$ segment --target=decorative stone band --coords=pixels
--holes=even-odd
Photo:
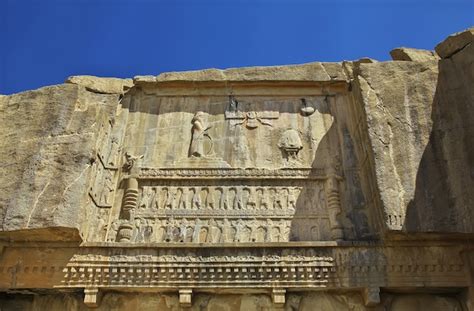
[[[144,263],[120,262],[116,263],[104,262],[93,262],[85,261],[73,263],[64,269],[64,278],[60,287],[77,287],[81,288],[93,286],[98,287],[145,287],[164,288],[190,286],[194,288],[242,288],[303,287],[307,288],[327,286],[330,278],[334,276],[333,261],[329,258],[315,258],[310,261],[295,260],[266,262],[262,260],[258,261],[240,262],[225,261],[219,262],[148,262]]]
[[[216,169],[204,168],[147,168],[140,168],[139,177],[141,179],[179,179],[183,178],[190,179],[270,179],[281,178],[288,179],[325,180],[329,177],[325,170],[320,168],[293,168],[271,169],[249,168],[245,169],[241,168],[220,168]],[[337,175],[336,178],[343,179]]]
[[[248,243],[243,247],[236,247],[235,242],[232,247],[170,247],[156,245],[119,247],[115,245],[89,246],[68,248],[54,247],[6,247],[0,262],[0,287],[13,289],[30,288],[56,288],[147,289],[151,290],[180,289],[252,288],[266,290],[275,288],[326,289],[358,289],[368,287],[389,287],[393,288],[414,287],[467,287],[471,282],[461,255],[463,247],[457,246],[364,246],[331,246],[327,243],[314,243],[299,247],[291,247],[292,243],[286,243],[276,247],[266,247],[261,243]]]
[[[319,213],[321,214],[313,213],[303,213],[296,215],[294,210],[280,210],[276,209],[270,210],[262,210],[257,212],[250,210],[190,210],[179,209],[175,210],[165,210],[141,211],[139,210],[134,213],[135,217],[149,218],[178,217],[191,218],[200,217],[211,218],[209,217],[218,218],[241,218],[264,219],[279,219],[283,218],[288,219],[315,219],[328,218],[327,214]]]
[[[371,256],[375,249],[367,249],[367,258],[355,258],[352,250],[297,248],[283,250],[267,249],[262,253],[261,249],[214,249],[214,255],[206,255],[198,249],[194,251],[174,249],[179,255],[171,255],[164,249],[152,255],[125,255],[127,250],[120,255],[105,256],[101,255],[75,255],[63,270],[63,278],[57,287],[70,288],[85,288],[89,287],[110,288],[188,288],[199,289],[222,288],[253,288],[257,289],[282,288],[352,288],[372,286],[411,286],[420,282],[425,282],[431,286],[449,286],[467,283],[463,262],[457,258],[449,262],[439,262],[440,258],[437,250],[431,253],[438,258],[426,259],[416,259],[408,254],[409,249],[400,249],[407,256],[399,256],[386,262]]]

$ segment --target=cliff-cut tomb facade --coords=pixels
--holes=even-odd
[[[0,310],[225,310],[327,310],[448,311],[474,310],[474,28],[450,36],[435,48],[436,52],[402,48],[391,51],[393,61],[379,62],[368,58],[348,62],[176,72],[125,79],[72,76],[63,84],[0,97],[0,193]]]

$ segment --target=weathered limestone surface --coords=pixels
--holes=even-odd
[[[174,72],[125,79],[72,76],[63,84],[7,96],[0,96],[0,159],[0,309],[5,310],[233,310],[391,310],[470,310],[474,304],[474,192],[474,56],[473,29],[449,37],[433,52],[399,47],[391,52],[394,61],[378,62],[369,58],[348,62]]]
[[[376,179],[383,208],[385,221],[389,230],[402,230],[412,232],[448,232],[471,233],[474,229],[472,218],[473,195],[469,190],[473,184],[473,166],[474,160],[472,127],[473,93],[473,66],[474,56],[472,43],[467,44],[465,32],[455,37],[449,38],[438,46],[461,46],[465,47],[449,57],[438,62],[436,60],[419,62],[391,62],[359,65],[355,72],[355,82],[360,91],[361,100],[365,108],[369,136],[373,150]],[[455,38],[462,42],[458,44]]]
[[[439,74],[431,111],[431,117],[433,124],[428,143],[423,153],[416,178],[416,189],[415,196],[408,206],[406,222],[406,230],[412,231],[455,232],[470,233],[474,232],[474,194],[471,190],[474,186],[474,46],[473,28],[454,37],[450,37],[438,46],[439,48],[449,46],[455,50],[451,55],[440,60],[439,65]],[[469,42],[466,37],[465,33],[471,33]],[[453,48],[462,46],[462,49]]]
[[[133,82],[132,79],[105,78],[91,76],[81,75],[83,76],[72,76],[66,79],[65,83],[68,83],[80,85],[93,92],[99,93],[110,94],[122,94],[133,86]]]
[[[329,294],[324,292],[289,294],[287,301],[282,307],[275,307],[268,296],[259,294],[230,295],[226,294],[217,295],[201,294],[196,295],[194,304],[189,308],[180,308],[178,296],[171,294],[158,294],[143,293],[139,294],[127,293],[118,294],[110,292],[104,295],[97,311],[108,310],[120,311],[131,310],[155,311],[153,310],[168,311],[188,310],[193,311],[207,310],[212,311],[246,311],[251,310],[274,311],[280,310],[291,311],[325,311],[329,310],[380,311],[384,310],[405,311],[431,310],[436,311],[463,311],[462,306],[455,296],[434,294],[385,294],[382,299],[381,305],[377,307],[367,307],[363,304],[362,297],[356,294]],[[81,294],[70,294],[40,295],[32,296],[17,294],[0,298],[0,306],[2,310],[49,311],[67,310],[72,311],[90,310],[82,302]]]
[[[435,49],[438,55],[442,58],[448,58],[455,53],[461,50],[468,45],[471,44],[474,39],[474,27],[465,30],[454,34],[450,36],[445,40],[436,46]]]
[[[436,61],[428,62],[388,62],[369,64],[361,64],[354,69],[355,76],[354,83],[360,93],[360,100],[364,107],[367,122],[368,134],[373,153],[375,177],[386,223],[389,229],[396,230],[403,229],[406,209],[414,196],[416,188],[416,176],[421,158],[428,141],[432,129],[431,108],[435,92],[438,73]]]
[[[85,219],[85,203],[87,199],[85,192],[89,178],[91,161],[94,157],[97,137],[101,124],[115,108],[117,95],[101,95],[89,92],[77,85],[65,84],[17,94],[0,98],[0,124],[2,135],[0,156],[3,160],[0,169],[1,182],[0,187],[2,194],[0,201],[1,225],[3,233],[12,232],[10,237],[21,236],[24,230],[35,230],[25,234],[23,238],[28,240],[45,239],[79,240],[80,229]]]
[[[440,58],[432,51],[430,51],[417,49],[402,47],[391,50],[390,54],[393,60],[398,61],[415,61],[420,62],[437,60]]]
[[[138,76],[134,79],[136,83],[157,82],[194,81],[199,82],[215,82],[234,81],[245,82],[268,81],[279,81],[283,82],[294,81],[302,82],[306,81],[310,82],[345,81],[347,78],[340,63],[325,63],[315,62],[301,65],[278,66],[258,67],[251,67],[235,68],[223,70],[217,69],[211,69],[195,71],[177,72],[162,73],[156,77],[150,76]]]

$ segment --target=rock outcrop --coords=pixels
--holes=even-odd
[[[435,52],[398,47],[390,53],[395,61],[379,62],[366,58],[351,62],[207,70],[168,73],[124,79],[72,76],[63,84],[0,97],[1,158],[0,181],[0,308],[30,310],[83,310],[94,307],[103,310],[410,310],[474,310],[474,252],[471,244],[474,232],[474,59],[473,28],[451,36],[437,46]]]
[[[29,240],[73,240],[80,241],[80,230],[83,223],[87,220],[84,194],[87,190],[90,174],[91,163],[94,159],[101,127],[108,123],[108,119],[114,112],[118,99],[118,94],[98,94],[88,91],[84,87],[70,84],[52,86],[0,98],[0,114],[3,137],[1,143],[1,157],[4,162],[0,169],[2,198],[0,198],[2,235],[11,238],[19,237]],[[31,230],[31,234],[26,231]]]
[[[428,61],[439,60],[439,56],[432,51],[423,50],[410,48],[401,47],[394,49],[389,53],[394,61],[412,61],[421,62]]]

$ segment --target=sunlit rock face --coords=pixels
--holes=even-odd
[[[125,79],[70,76],[65,84],[0,97],[1,156],[0,241],[0,308],[7,310],[82,310],[95,307],[102,310],[422,310],[468,310],[473,307],[472,271],[473,203],[474,150],[473,114],[474,56],[472,29],[453,35],[436,47],[437,53],[399,47],[391,52],[394,61],[380,62],[369,59],[351,62],[179,72]]]

